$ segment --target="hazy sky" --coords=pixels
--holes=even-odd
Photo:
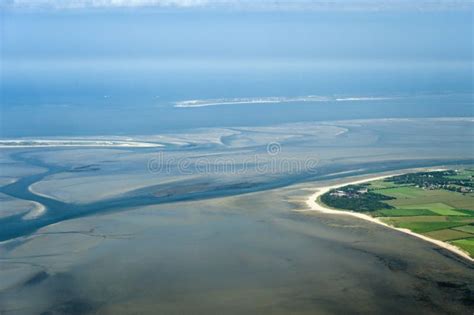
[[[21,7],[26,8],[31,7],[68,8],[103,7],[101,8],[120,7],[178,7],[182,8],[197,7],[226,7],[250,9],[329,9],[371,10],[402,9],[429,10],[470,8],[472,1],[466,0],[356,0],[65,0],[4,0],[5,5],[11,7]]]
[[[49,58],[72,59],[122,58],[177,59],[308,59],[312,60],[333,59],[357,59],[472,60],[472,8],[469,1],[414,1],[396,0],[374,1],[343,0],[323,1],[248,1],[244,0],[226,1],[184,0],[81,0],[71,1],[49,0],[11,0],[3,2],[2,55],[4,60],[15,58],[38,59]]]

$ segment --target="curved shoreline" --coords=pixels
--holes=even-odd
[[[46,208],[44,205],[38,202],[34,201],[29,201],[34,205],[33,209],[26,213],[22,218],[24,220],[29,220],[36,219],[40,217],[45,214],[47,209]]]
[[[309,198],[305,201],[310,211],[317,211],[323,213],[337,215],[346,215],[354,217],[384,226],[418,238],[436,245],[460,256],[474,263],[474,259],[470,257],[467,253],[454,245],[419,234],[407,229],[398,228],[388,224],[378,219],[362,213],[359,213],[348,210],[335,210],[321,203],[319,197],[333,189],[334,189],[349,185],[353,185],[360,184],[404,174],[410,173],[410,169],[403,172],[399,172],[387,175],[383,175],[342,183],[329,186],[318,187],[317,191],[309,196]],[[427,171],[435,171],[437,170],[431,169]],[[414,171],[420,171],[419,170],[412,170]]]

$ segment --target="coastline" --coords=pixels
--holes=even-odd
[[[104,140],[100,139],[96,140],[85,140],[69,139],[61,140],[53,139],[49,140],[45,139],[13,139],[1,140],[0,138],[0,149],[17,148],[34,148],[57,147],[101,147],[112,148],[116,147],[121,148],[125,147],[132,148],[141,148],[162,147],[165,145],[158,143],[144,142],[140,141],[110,140]]]
[[[384,226],[393,230],[396,230],[434,244],[460,256],[474,263],[474,259],[461,249],[455,246],[445,242],[427,237],[421,234],[416,233],[408,229],[398,228],[388,224],[378,219],[363,213],[359,213],[348,210],[339,210],[333,209],[325,205],[320,202],[320,196],[321,196],[331,190],[334,189],[349,185],[354,185],[383,179],[416,171],[420,171],[418,170],[407,170],[400,172],[384,175],[380,175],[358,180],[354,180],[328,186],[318,187],[317,191],[310,195],[306,202],[308,209],[307,211],[317,211],[321,213],[336,215],[346,215],[354,217]],[[440,169],[429,169],[429,171],[435,171]]]
[[[36,219],[45,214],[46,212],[46,207],[40,203],[39,203],[35,201],[29,201],[33,203],[34,207],[34,208],[25,214],[22,218],[24,220],[29,220]]]

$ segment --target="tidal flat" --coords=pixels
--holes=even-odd
[[[13,198],[38,202],[47,210],[37,218],[25,220],[18,214],[0,217],[0,314],[211,314],[216,313],[237,314],[249,313],[294,314],[396,313],[413,314],[470,314],[474,303],[474,267],[472,263],[430,243],[355,218],[297,211],[305,207],[305,201],[314,189],[348,176],[363,175],[415,167],[473,164],[473,122],[471,118],[447,119],[395,119],[346,121],[200,130],[177,134],[136,138],[149,142],[159,141],[162,146],[155,148],[10,148],[1,150],[2,171],[15,163],[15,171],[3,176],[0,192]],[[0,200],[2,212],[7,210],[7,204]]]

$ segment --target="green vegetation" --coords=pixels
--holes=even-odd
[[[442,189],[465,193],[470,192],[474,192],[474,179],[469,169],[462,172],[460,172],[453,170],[446,170],[448,171],[427,172],[411,173],[390,178],[390,181],[396,184],[401,185],[406,184],[429,189]]]
[[[379,210],[374,213],[375,216],[391,217],[412,216],[419,216],[421,215],[426,216],[430,216],[435,215],[437,214],[433,212],[425,209],[391,209],[387,210]]]
[[[474,257],[474,238],[465,238],[467,239],[463,239],[452,241],[451,243],[454,245],[459,247],[469,253],[471,257]]]
[[[424,172],[402,175],[361,185],[351,185],[333,190],[321,196],[321,201],[330,207],[355,211],[365,213],[379,218],[383,221],[396,227],[408,229],[435,239],[449,242],[461,248],[474,257],[474,169],[466,169],[457,171],[453,170],[432,172]]]
[[[398,208],[403,209],[413,209],[428,210],[436,214],[442,215],[445,216],[469,216],[469,214],[464,212],[458,211],[451,207],[443,203],[432,203],[428,204],[418,204],[401,206]]]
[[[459,180],[471,179],[471,181],[474,177],[474,169],[466,169],[464,170],[460,170],[454,175],[447,176],[450,178],[453,179],[461,179]]]
[[[396,227],[405,228],[417,233],[423,233],[428,232],[445,229],[449,228],[456,227],[463,225],[463,223],[457,222],[425,222],[421,221],[423,222],[401,222],[395,225]]]
[[[378,180],[370,183],[371,190],[372,189],[379,189],[396,188],[401,186],[388,181],[382,180]]]
[[[455,230],[461,231],[469,233],[474,234],[474,225],[467,225],[463,226],[455,228]]]
[[[442,211],[449,210],[447,211],[454,209],[454,208],[449,206],[449,205],[439,202],[435,203],[421,204],[412,205],[400,206],[400,208],[407,209],[415,209],[413,208],[422,209],[426,209],[434,211]]]
[[[390,209],[394,207],[382,201],[394,199],[393,197],[371,192],[367,192],[367,188],[366,185],[351,185],[344,187],[344,190],[336,191],[321,196],[321,201],[326,204],[330,205],[335,208],[359,211],[373,211],[381,209]]]
[[[425,235],[432,238],[444,241],[462,239],[472,237],[472,234],[456,230],[456,228],[452,229],[437,230],[425,233],[423,234]]]
[[[410,198],[420,196],[422,196],[424,192],[422,188],[416,188],[412,186],[401,186],[403,187],[398,187],[380,190],[380,192],[384,194],[385,195],[393,197],[394,199],[401,198]],[[377,190],[372,190],[375,191],[379,191]]]

